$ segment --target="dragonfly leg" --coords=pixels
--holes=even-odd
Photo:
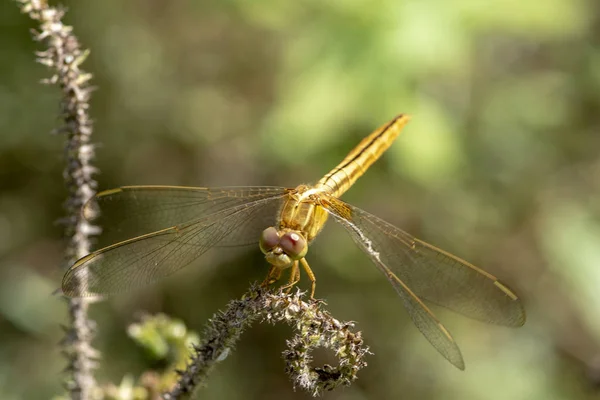
[[[314,295],[316,287],[316,278],[305,258],[302,258],[300,261],[304,270],[305,270],[311,282],[311,294],[310,298],[314,300]]]
[[[281,276],[282,270],[279,268],[272,266],[269,271],[266,278],[265,279],[262,283],[261,286],[267,286],[277,281]]]
[[[295,261],[292,266],[291,269],[290,276],[289,280],[287,284],[281,287],[282,291],[283,290],[287,289],[288,294],[292,287],[298,283],[300,279],[300,272],[298,264],[298,261]]]

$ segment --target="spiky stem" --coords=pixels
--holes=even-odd
[[[357,371],[367,365],[363,357],[370,352],[364,345],[360,332],[354,333],[350,330],[353,326],[353,322],[341,322],[332,317],[327,311],[322,310],[323,302],[315,301],[306,302],[302,300],[302,294],[298,291],[292,295],[281,291],[275,292],[253,285],[248,292],[239,300],[231,301],[225,311],[217,313],[208,323],[201,338],[201,343],[194,347],[194,353],[187,368],[180,373],[180,378],[174,388],[163,397],[168,400],[187,398],[192,394],[196,387],[203,384],[212,368],[219,362],[225,359],[245,329],[258,319],[272,323],[285,322],[295,327],[296,334],[292,339],[287,341],[288,348],[283,355],[286,365],[286,371],[295,385],[310,392],[316,396],[327,390],[331,390],[340,385],[348,385],[356,379]],[[311,351],[318,347],[332,348],[339,360],[339,367],[326,366],[316,369],[310,365],[312,360]]]
[[[79,258],[90,252],[90,236],[97,234],[99,229],[89,224],[81,215],[81,206],[95,195],[96,183],[92,176],[96,172],[91,162],[95,152],[90,141],[92,131],[92,123],[89,114],[89,104],[91,89],[89,82],[91,74],[85,73],[80,67],[89,52],[81,49],[78,39],[72,34],[73,28],[61,22],[65,14],[65,9],[50,7],[45,0],[17,0],[22,12],[39,23],[39,29],[33,32],[33,39],[45,45],[45,50],[37,52],[37,61],[51,69],[52,77],[43,80],[43,83],[56,85],[61,89],[60,114],[63,124],[53,132],[65,135],[65,155],[66,165],[63,174],[68,194],[65,204],[66,215],[64,219],[66,236],[68,240],[66,251],[66,266],[71,265]],[[84,400],[96,398],[97,385],[93,373],[98,355],[91,343],[94,335],[95,325],[88,317],[88,300],[81,299],[67,299],[69,315],[69,324],[66,328],[65,337],[62,342],[63,352],[68,361],[66,386],[72,399],[80,399]]]

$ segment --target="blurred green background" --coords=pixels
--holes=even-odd
[[[326,299],[335,317],[356,321],[373,353],[355,385],[324,395],[328,399],[597,399],[600,375],[600,2],[592,0],[443,0],[253,1],[82,0],[64,2],[70,9],[65,21],[92,52],[84,68],[94,73],[96,90],[92,102],[100,189],[139,184],[214,186],[237,185],[294,185],[314,182],[336,165],[361,138],[402,111],[414,117],[394,145],[343,198],[499,276],[522,296],[529,318],[521,330],[490,326],[435,309],[462,348],[467,370],[460,373],[435,352],[410,321],[393,289],[339,227],[331,222],[310,250],[309,259],[318,279],[317,296]],[[66,314],[62,300],[50,294],[60,284],[64,242],[58,220],[63,214],[63,137],[48,134],[57,125],[58,89],[37,84],[48,72],[34,61],[35,45],[28,30],[35,26],[10,0],[0,2],[0,362],[0,399],[42,399],[61,392],[61,371],[65,364],[57,346]],[[96,346],[104,353],[98,380],[117,382],[127,373],[137,377],[149,364],[144,352],[128,338],[126,330],[139,311],[166,312],[196,330],[227,301],[240,296],[252,281],[263,279],[267,269],[257,247],[235,255],[208,254],[197,264],[148,289],[115,297],[92,308],[99,326]],[[225,362],[218,366],[200,397],[206,399],[308,399],[309,394],[291,389],[280,354],[292,330],[285,326],[254,325]],[[332,359],[331,354],[316,354],[316,363]]]

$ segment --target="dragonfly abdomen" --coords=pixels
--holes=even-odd
[[[401,114],[388,123],[384,125],[362,140],[346,157],[342,162],[322,178],[316,186],[326,188],[335,197],[339,197],[354,184],[359,177],[363,175],[366,171],[390,146],[409,120],[409,116]]]

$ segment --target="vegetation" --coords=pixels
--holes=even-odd
[[[296,2],[274,1],[133,2],[80,0],[63,2],[69,9],[62,22],[72,26],[81,46],[81,68],[91,73],[94,162],[99,189],[136,184],[211,186],[268,184],[288,186],[317,181],[363,137],[401,111],[414,117],[389,151],[343,198],[491,272],[509,284],[525,301],[529,322],[518,330],[486,325],[440,309],[435,310],[461,346],[468,369],[461,373],[443,360],[412,325],[393,289],[339,227],[329,224],[310,250],[311,265],[318,279],[316,296],[327,300],[327,311],[339,319],[354,321],[371,353],[353,385],[324,394],[325,398],[514,399],[585,399],[598,397],[600,341],[599,308],[600,262],[600,134],[600,3],[567,0],[407,1]],[[68,317],[62,298],[50,295],[58,286],[65,266],[64,209],[64,130],[52,136],[65,112],[63,88],[38,84],[55,73],[34,62],[43,44],[31,40],[30,28],[40,31],[40,24],[19,12],[20,2],[0,2],[0,74],[0,294],[0,398],[33,399],[62,395],[66,362],[58,346]],[[134,389],[141,381],[159,385],[165,367],[180,363],[188,344],[218,310],[247,293],[268,271],[257,245],[240,252],[215,251],[178,274],[144,290],[120,295],[90,306],[94,347],[102,356],[93,372],[96,381],[116,398],[135,398]],[[280,355],[294,334],[286,325],[254,324],[212,373],[199,397],[210,399],[310,398],[312,393],[293,389]],[[333,353],[318,348],[312,355],[314,366],[337,363]]]

